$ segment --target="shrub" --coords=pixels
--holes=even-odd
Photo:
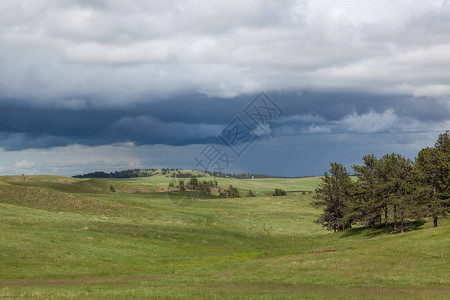
[[[236,198],[240,197],[239,190],[231,185],[228,188],[221,191],[220,192],[220,197],[227,198]]]
[[[273,196],[284,196],[286,195],[286,191],[281,189],[277,189],[276,187],[274,194],[273,192]]]
[[[250,189],[246,195],[246,197],[256,197],[254,193],[253,193]]]

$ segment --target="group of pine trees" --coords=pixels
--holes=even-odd
[[[273,194],[271,195],[276,196],[285,196],[287,194],[285,190],[281,189],[275,188],[275,190]]]
[[[208,181],[205,180],[201,181],[195,178],[191,178],[186,184],[183,180],[179,180],[176,185],[171,181],[168,186],[170,190],[176,189],[180,192],[185,192],[187,191],[210,195],[212,194],[212,189],[216,189],[219,197],[226,198],[237,198],[241,197],[240,193],[238,189],[232,185],[230,185],[226,188],[221,188],[216,180],[212,180]],[[255,197],[255,194],[250,190],[246,193],[246,197]]]
[[[195,178],[192,178],[186,183],[182,180],[179,181],[176,187],[175,186],[173,182],[169,183],[169,188],[177,188],[180,190],[179,191],[183,192],[187,190],[191,191],[195,191],[204,194],[211,194],[211,188],[218,188],[218,182],[214,180],[206,181],[207,180],[200,181]]]
[[[223,198],[237,198],[241,197],[241,196],[237,188],[231,185],[228,186],[230,187],[223,189],[219,189],[219,196]]]
[[[224,178],[246,179],[250,179],[269,178],[277,178],[272,176],[264,174],[252,173],[225,173],[217,171],[212,171],[214,172],[208,171],[202,171],[205,173],[211,175],[209,176]]]
[[[363,164],[352,166],[356,180],[352,179],[344,166],[338,163],[330,163],[331,169],[325,173],[321,183],[316,190],[316,200],[313,204],[324,208],[324,212],[318,221],[330,230],[339,231],[349,228],[356,224],[367,226],[374,228],[377,224],[387,227],[390,222],[395,233],[404,231],[405,222],[417,220],[427,217],[433,217],[434,226],[438,226],[438,220],[448,214],[450,210],[450,146],[449,131],[440,135],[434,146],[422,149],[418,154],[414,162],[398,154],[387,154],[379,159],[372,155],[363,156]]]

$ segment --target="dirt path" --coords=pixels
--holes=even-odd
[[[124,276],[102,277],[85,278],[77,279],[57,279],[35,280],[31,279],[17,280],[0,280],[0,287],[11,287],[15,286],[20,287],[43,286],[67,286],[88,285],[92,285],[113,284],[117,282],[124,283],[122,282],[131,280],[140,279],[152,279],[164,277],[169,277],[174,275],[158,274],[143,274],[139,275],[128,275]]]

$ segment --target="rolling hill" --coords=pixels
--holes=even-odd
[[[423,299],[444,299],[450,297],[450,222],[444,219],[441,226],[435,229],[427,219],[423,224],[411,223],[404,234],[390,234],[390,229],[378,228],[372,229],[354,228],[337,234],[327,231],[315,222],[321,212],[310,205],[319,178],[283,178],[249,179],[214,178],[221,186],[234,185],[242,191],[252,190],[258,197],[244,198],[221,198],[203,195],[189,203],[175,204],[163,190],[173,178],[161,174],[150,177],[123,179],[77,179],[58,176],[0,176],[0,297],[23,298],[200,298],[322,298],[375,299],[384,298]],[[288,196],[274,197],[270,195],[274,188],[284,188]]]

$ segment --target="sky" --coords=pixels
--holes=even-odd
[[[395,152],[413,159],[421,148],[433,145],[439,134],[450,128],[450,1],[446,0],[325,0],[273,1],[251,0],[241,1],[53,0],[1,0],[0,5],[0,174],[58,174],[67,176],[96,171],[112,171],[133,168],[174,168],[218,170],[231,173],[247,172],[286,176],[321,175],[334,161],[342,163],[351,171],[351,164],[360,164],[364,154],[382,155]]]

